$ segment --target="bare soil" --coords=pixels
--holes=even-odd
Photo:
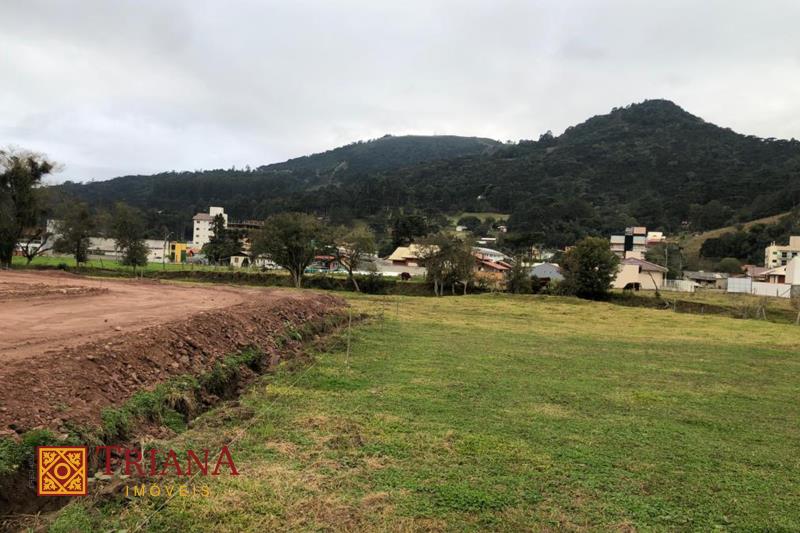
[[[211,368],[218,359],[248,347],[260,348],[279,360],[282,352],[276,339],[288,330],[342,311],[344,300],[328,295],[281,289],[265,289],[202,285],[181,285],[144,281],[91,279],[64,273],[0,272],[0,435],[12,436],[34,428],[62,430],[71,422],[82,425],[98,423],[103,408],[122,404],[134,393],[177,375],[201,373]]]

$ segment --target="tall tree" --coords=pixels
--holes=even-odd
[[[392,233],[393,245],[396,247],[401,246],[405,246],[413,242],[416,237],[424,236],[428,234],[428,225],[424,216],[415,214],[408,214],[410,215],[401,214],[394,219],[392,226]]]
[[[359,266],[363,262],[364,256],[374,254],[376,247],[374,236],[372,232],[366,227],[360,226],[353,229],[340,228],[337,232],[333,248],[334,254],[338,262],[348,271],[348,276],[356,291],[360,293],[360,288],[353,273]]]
[[[72,254],[78,265],[87,261],[90,240],[90,236],[97,226],[87,204],[82,202],[74,201],[63,204],[57,212],[59,219],[57,223],[57,232],[59,236],[54,245],[54,251]]]
[[[266,221],[263,229],[254,232],[252,242],[254,256],[265,255],[278,265],[288,270],[296,287],[301,287],[305,270],[319,253],[329,246],[331,240],[325,227],[316,217],[305,213],[283,213],[269,217]]]
[[[444,288],[449,285],[454,294],[456,284],[461,284],[465,295],[474,274],[475,259],[472,250],[471,243],[443,233],[440,233],[420,240],[420,257],[426,268],[428,281],[433,283],[434,293],[439,296],[443,295]]]
[[[213,222],[214,230],[213,228],[214,235],[210,238],[209,242],[204,245],[202,251],[214,265],[222,261],[228,260],[233,256],[238,255],[242,253],[242,247],[237,235],[233,232],[226,229],[224,216],[217,214]]]
[[[14,251],[25,229],[37,223],[41,213],[41,207],[37,190],[41,183],[42,178],[54,169],[54,164],[41,155],[30,152],[8,149],[0,151],[0,268],[10,268]]]
[[[123,265],[132,266],[135,275],[137,267],[144,267],[147,263],[148,250],[144,240],[146,231],[144,219],[140,211],[123,203],[116,203],[111,218],[109,232],[110,237],[115,240],[115,246],[121,254]]]
[[[562,290],[582,298],[597,299],[604,298],[608,293],[619,268],[619,258],[612,252],[606,239],[597,237],[586,237],[564,255],[562,270],[565,279],[561,284]]]
[[[524,256],[518,256],[512,265],[512,268],[506,273],[506,287],[507,291],[516,294],[528,294],[533,292],[533,287],[532,278],[529,267],[525,265],[525,260]]]

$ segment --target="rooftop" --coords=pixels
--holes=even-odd
[[[659,265],[642,259],[634,258],[629,257],[621,261],[621,264],[626,265],[638,265],[642,271],[649,271],[667,273],[668,269],[664,267]]]

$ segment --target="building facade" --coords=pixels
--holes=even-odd
[[[628,227],[625,231],[624,235],[612,235],[610,239],[610,249],[622,259],[629,257],[643,258],[647,249],[648,239],[648,233],[646,227]]]
[[[658,290],[662,288],[668,271],[666,268],[642,259],[628,257],[622,260],[619,266],[618,272],[613,282],[613,288],[617,289],[646,290]]]
[[[786,265],[795,257],[800,257],[800,236],[791,236],[788,245],[778,245],[774,242],[765,249],[765,267],[772,269]]]
[[[214,234],[213,225],[214,218],[218,215],[222,215],[225,222],[225,226],[227,229],[228,221],[228,216],[222,207],[215,207],[211,206],[208,213],[198,213],[193,218],[193,235],[192,244],[194,247],[201,248],[208,242]]]
[[[89,238],[88,254],[91,259],[100,259],[121,260],[122,254],[116,245],[116,241],[110,238],[96,237]],[[150,263],[160,263],[168,260],[164,252],[169,250],[169,243],[162,240],[145,239],[144,241],[147,251],[147,261]]]

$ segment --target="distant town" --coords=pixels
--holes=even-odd
[[[773,243],[765,249],[763,265],[745,264],[735,268],[734,272],[681,270],[675,275],[671,275],[668,257],[663,257],[663,264],[647,259],[649,252],[659,248],[668,251],[670,239],[661,231],[651,231],[641,226],[633,226],[609,237],[609,248],[620,260],[611,288],[627,291],[665,291],[692,292],[704,290],[783,298],[800,294],[800,236],[791,236],[787,244]],[[192,220],[192,240],[187,242],[171,240],[143,239],[147,262],[153,264],[218,265],[236,269],[281,270],[268,254],[252,254],[252,233],[264,228],[264,220],[232,220],[223,207],[211,206],[207,212],[197,213]],[[563,280],[562,268],[556,259],[571,249],[545,250],[533,247],[527,255],[515,257],[493,247],[507,230],[504,224],[498,223],[491,226],[491,234],[475,237],[471,249],[474,260],[473,273],[477,283],[494,290],[505,290],[508,273],[518,264],[542,287]],[[384,258],[373,252],[364,252],[359,259],[356,274],[378,274],[382,276],[405,279],[426,277],[425,245],[412,243],[396,248]],[[15,255],[57,255],[52,245],[59,240],[59,220],[47,220],[47,236],[20,240]],[[213,261],[205,254],[206,246],[214,239],[216,222],[239,241],[238,253]],[[88,241],[88,259],[118,261],[122,259],[122,253],[116,241],[109,237],[91,236]],[[335,254],[317,254],[305,269],[305,274],[328,274],[348,272]],[[456,223],[452,229],[454,236],[467,236],[470,228]]]

